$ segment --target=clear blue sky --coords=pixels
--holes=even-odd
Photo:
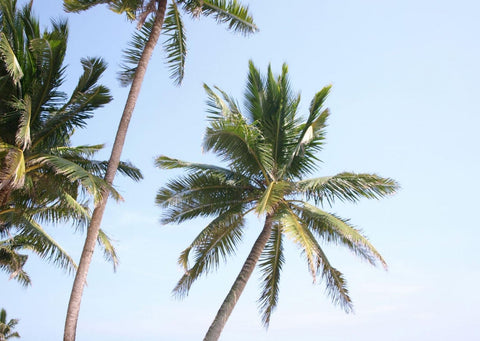
[[[248,235],[235,257],[216,272],[198,281],[185,301],[176,301],[169,293],[182,273],[175,260],[206,222],[200,220],[177,226],[161,226],[158,221],[162,211],[153,204],[156,190],[176,173],[154,169],[153,158],[161,154],[194,161],[215,162],[214,158],[201,152],[201,140],[206,123],[204,83],[217,85],[241,101],[249,58],[264,71],[269,63],[279,72],[282,62],[288,63],[293,87],[302,94],[304,111],[314,93],[328,83],[334,86],[327,103],[332,112],[319,176],[346,171],[373,172],[399,180],[403,189],[393,197],[379,201],[363,201],[357,205],[338,204],[330,209],[362,229],[389,263],[389,271],[370,267],[345,250],[327,246],[329,258],[346,275],[355,306],[355,314],[347,315],[329,302],[321,283],[313,285],[298,249],[289,244],[280,292],[280,302],[267,332],[262,328],[257,310],[258,277],[253,275],[224,332],[222,341],[289,341],[293,340],[354,341],[479,340],[480,270],[478,207],[480,160],[478,149],[480,56],[480,3],[473,0],[382,1],[378,0],[252,1],[248,3],[261,32],[248,38],[234,35],[207,19],[195,20],[185,17],[189,45],[185,83],[179,88],[171,84],[160,46],[153,57],[131,125],[123,156],[144,170],[145,180],[138,184],[120,178],[116,183],[126,202],[109,204],[102,227],[114,238],[122,261],[116,274],[97,252],[91,267],[78,324],[78,341],[164,340],[169,341],[201,340],[240,268],[261,223],[252,217]],[[102,82],[112,89],[115,101],[96,114],[85,131],[78,131],[76,143],[106,143],[110,149],[127,92],[115,79],[122,51],[135,27],[102,7],[80,15],[62,14],[61,1],[35,0],[34,7],[46,26],[50,17],[66,16],[71,24],[66,89],[70,89],[80,73],[80,57],[103,56],[110,66]],[[27,267],[34,284],[26,290],[0,273],[0,305],[6,308],[10,317],[20,317],[18,330],[25,341],[49,341],[62,339],[64,319],[73,277],[31,255]],[[48,229],[77,260],[80,255],[83,236],[65,225]]]

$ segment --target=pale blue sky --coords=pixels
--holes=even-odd
[[[334,86],[327,103],[332,113],[327,132],[327,143],[320,157],[324,161],[317,175],[329,175],[344,171],[373,172],[396,179],[403,187],[397,195],[380,201],[363,201],[357,205],[339,204],[328,210],[349,219],[365,232],[390,265],[388,271],[368,266],[343,249],[327,247],[330,261],[346,275],[355,306],[355,314],[346,315],[325,296],[322,284],[313,285],[299,251],[290,243],[280,289],[280,302],[267,332],[262,328],[256,302],[259,285],[257,276],[252,277],[224,331],[221,341],[288,341],[292,340],[355,341],[479,340],[480,268],[478,204],[480,161],[478,151],[480,55],[480,4],[475,0],[443,1],[318,0],[314,1],[248,1],[261,32],[248,38],[236,36],[206,19],[192,21],[185,16],[189,47],[185,80],[182,88],[173,86],[164,63],[162,48],[158,48],[151,62],[129,132],[123,158],[131,160],[144,171],[145,180],[138,184],[122,179],[116,182],[126,202],[109,204],[102,226],[115,240],[122,261],[116,274],[97,252],[89,274],[78,325],[78,341],[102,341],[153,340],[180,341],[201,340],[241,266],[261,224],[253,216],[247,236],[234,258],[216,272],[198,281],[185,301],[174,300],[169,293],[182,273],[175,260],[205,223],[199,220],[178,226],[161,226],[158,222],[161,212],[153,203],[156,190],[176,173],[154,169],[153,158],[161,154],[194,161],[216,162],[212,156],[201,153],[201,140],[206,123],[205,100],[202,84],[217,85],[241,101],[249,58],[264,71],[269,63],[278,72],[283,62],[288,63],[293,88],[302,93],[304,111],[314,93],[328,83]],[[102,82],[112,89],[115,100],[90,121],[88,129],[77,134],[77,143],[106,143],[110,148],[127,91],[115,79],[121,52],[135,27],[102,7],[80,15],[62,14],[61,1],[37,0],[33,3],[45,26],[49,17],[66,16],[71,24],[66,88],[72,87],[80,72],[80,57],[103,56],[110,65]],[[34,285],[26,290],[0,273],[0,305],[6,308],[10,317],[20,317],[18,329],[24,341],[60,340],[73,277],[31,256],[27,266]],[[82,235],[65,226],[48,229],[77,260],[81,251]]]

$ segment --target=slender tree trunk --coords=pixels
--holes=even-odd
[[[204,341],[217,341],[226,323],[246,285],[248,280],[253,272],[263,250],[270,237],[272,229],[272,220],[270,215],[267,215],[263,229],[253,246],[241,270],[229,292],[221,306],[216,316],[203,340]]]
[[[105,179],[109,184],[112,184],[120,161],[121,154],[124,144],[129,123],[136,103],[147,67],[160,35],[164,20],[166,8],[167,0],[159,0],[152,31],[141,57],[135,74],[119,125],[106,172]],[[64,334],[64,341],[74,341],[76,336],[76,330],[82,296],[89,268],[95,247],[101,222],[108,198],[108,193],[103,193],[103,199],[96,205],[87,231],[87,235],[79,264],[74,281],[67,311]]]

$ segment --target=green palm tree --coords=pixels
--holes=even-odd
[[[258,265],[263,281],[259,302],[263,323],[267,327],[278,301],[280,273],[284,262],[283,248],[285,236],[300,248],[313,278],[320,276],[325,280],[327,292],[334,302],[349,312],[352,306],[343,275],[332,266],[321,246],[321,241],[342,244],[372,264],[379,262],[386,266],[381,256],[365,237],[347,221],[318,207],[336,200],[355,202],[361,198],[378,198],[394,193],[398,186],[394,180],[371,174],[361,174],[346,172],[335,175],[305,179],[305,176],[315,171],[319,162],[316,153],[322,149],[329,110],[322,107],[331,87],[325,87],[314,96],[306,119],[298,116],[297,111],[300,99],[290,88],[285,64],[280,75],[276,79],[269,68],[266,76],[262,76],[250,61],[248,79],[244,98],[245,116],[241,112],[237,102],[220,90],[214,91],[205,85],[209,100],[210,124],[206,131],[203,146],[205,150],[212,151],[228,164],[227,168],[211,165],[186,162],[162,156],[156,160],[157,167],[167,169],[182,168],[188,171],[186,175],[170,181],[157,193],[156,202],[165,209],[162,223],[178,223],[198,217],[215,217],[180,255],[179,262],[186,271],[174,289],[174,294],[185,297],[196,279],[218,267],[219,263],[234,252],[243,235],[246,215],[250,213],[265,217],[265,222],[240,272],[203,340],[217,340],[254,269]]]
[[[0,341],[4,341],[13,338],[20,338],[20,336],[18,332],[14,332],[13,330],[18,323],[18,319],[11,319],[11,320],[7,322],[7,315],[5,309],[2,308],[0,311]]]
[[[111,10],[120,13],[125,13],[129,19],[137,21],[140,31],[135,34],[129,49],[125,50],[125,63],[120,74],[120,79],[123,85],[130,85],[130,90],[119,125],[106,172],[105,179],[110,185],[113,181],[118,166],[130,120],[135,106],[149,61],[163,29],[167,37],[165,44],[167,59],[172,71],[172,76],[178,85],[183,79],[186,54],[186,43],[185,32],[181,12],[197,17],[202,16],[211,16],[219,23],[226,23],[229,29],[246,34],[256,31],[256,27],[249,13],[248,8],[241,5],[235,0],[90,0],[64,0],[64,6],[67,11],[76,12],[86,10],[93,6],[101,4],[107,4]],[[107,202],[106,195],[103,200],[96,205],[88,230],[79,266],[73,285],[66,318],[64,341],[75,341],[75,336],[82,295],[94,249],[96,239]]]
[[[60,91],[64,78],[65,68],[63,64],[67,44],[68,30],[66,21],[52,21],[52,29],[41,32],[38,21],[32,16],[30,4],[18,10],[14,0],[0,0],[0,115],[0,239],[0,267],[24,284],[29,284],[29,279],[22,269],[27,257],[17,252],[23,249],[28,249],[70,271],[77,266],[68,255],[46,232],[41,226],[42,222],[62,223],[73,220],[79,228],[86,226],[90,217],[88,202],[90,195],[98,203],[106,192],[119,199],[119,194],[103,178],[108,162],[91,159],[103,145],[71,146],[71,137],[76,129],[86,127],[86,120],[92,117],[94,110],[111,101],[109,90],[97,82],[107,66],[100,58],[88,58],[81,60],[84,71],[70,96]],[[115,252],[107,236],[102,231],[97,240],[103,244],[107,257],[117,263]],[[120,170],[137,181],[141,178],[140,171],[127,163],[121,163]]]

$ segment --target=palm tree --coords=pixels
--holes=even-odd
[[[238,103],[218,88],[216,92],[205,86],[209,99],[209,123],[202,146],[205,150],[212,151],[228,164],[227,168],[211,165],[187,162],[162,156],[155,161],[158,167],[166,169],[182,168],[188,171],[186,175],[170,181],[157,193],[156,202],[165,209],[162,223],[180,223],[200,216],[214,218],[182,253],[178,261],[186,271],[173,290],[180,298],[188,293],[194,281],[202,275],[218,267],[219,263],[234,252],[243,235],[246,215],[250,213],[265,217],[265,222],[240,272],[203,340],[217,340],[257,263],[263,280],[259,302],[264,325],[268,327],[272,313],[278,302],[280,272],[284,261],[283,246],[285,237],[291,240],[301,249],[313,278],[321,276],[334,303],[339,304],[348,312],[353,308],[342,274],[332,266],[322,248],[320,241],[342,244],[372,264],[379,262],[386,266],[381,256],[365,237],[347,221],[318,207],[338,200],[355,202],[362,197],[377,198],[394,193],[398,186],[394,180],[371,174],[343,173],[309,179],[303,178],[317,169],[318,159],[315,153],[322,149],[329,110],[322,107],[331,87],[325,87],[313,97],[306,120],[296,115],[301,96],[293,95],[287,76],[287,65],[283,66],[281,75],[276,79],[269,68],[266,76],[262,76],[250,61],[247,85],[244,98],[246,116],[241,113]]]
[[[2,308],[0,311],[0,341],[4,341],[13,338],[20,338],[20,336],[18,332],[14,332],[13,330],[18,323],[18,319],[11,319],[11,320],[7,322],[7,315],[5,309]]]
[[[130,90],[119,125],[106,172],[105,179],[110,185],[115,177],[129,124],[151,56],[160,36],[162,28],[167,36],[166,43],[167,59],[172,71],[172,76],[178,85],[183,80],[186,51],[186,43],[184,27],[181,15],[181,10],[193,16],[211,16],[219,23],[226,23],[229,29],[246,34],[256,31],[256,27],[246,7],[242,6],[235,0],[171,0],[167,8],[168,0],[64,0],[64,6],[67,11],[76,12],[86,10],[93,6],[101,4],[107,4],[111,10],[120,13],[125,13],[130,20],[137,19],[137,27],[142,29],[134,36],[130,48],[126,50],[125,64],[119,78],[124,86],[130,84]],[[76,330],[82,295],[101,222],[108,199],[105,195],[103,200],[96,205],[88,230],[78,269],[73,285],[67,313],[65,326],[64,341],[75,341]]]
[[[52,29],[41,33],[38,21],[32,16],[30,4],[17,10],[15,0],[0,0],[0,110],[0,239],[0,267],[23,284],[29,284],[29,278],[22,269],[27,257],[17,252],[23,249],[28,249],[68,270],[76,269],[76,264],[68,255],[46,232],[41,226],[42,222],[60,223],[73,220],[80,229],[86,225],[90,217],[88,198],[91,194],[97,203],[105,192],[119,199],[119,194],[102,178],[108,162],[91,159],[101,149],[102,145],[71,146],[71,138],[75,129],[85,127],[87,118],[92,117],[94,110],[111,101],[109,90],[97,82],[107,66],[100,58],[88,58],[81,60],[84,71],[70,97],[59,90],[64,78],[65,68],[63,64],[67,44],[68,30],[66,21],[52,21]],[[116,255],[108,237],[101,231],[98,241],[104,246],[107,256],[116,264]],[[141,178],[140,171],[127,163],[120,163],[122,172],[137,180]]]

